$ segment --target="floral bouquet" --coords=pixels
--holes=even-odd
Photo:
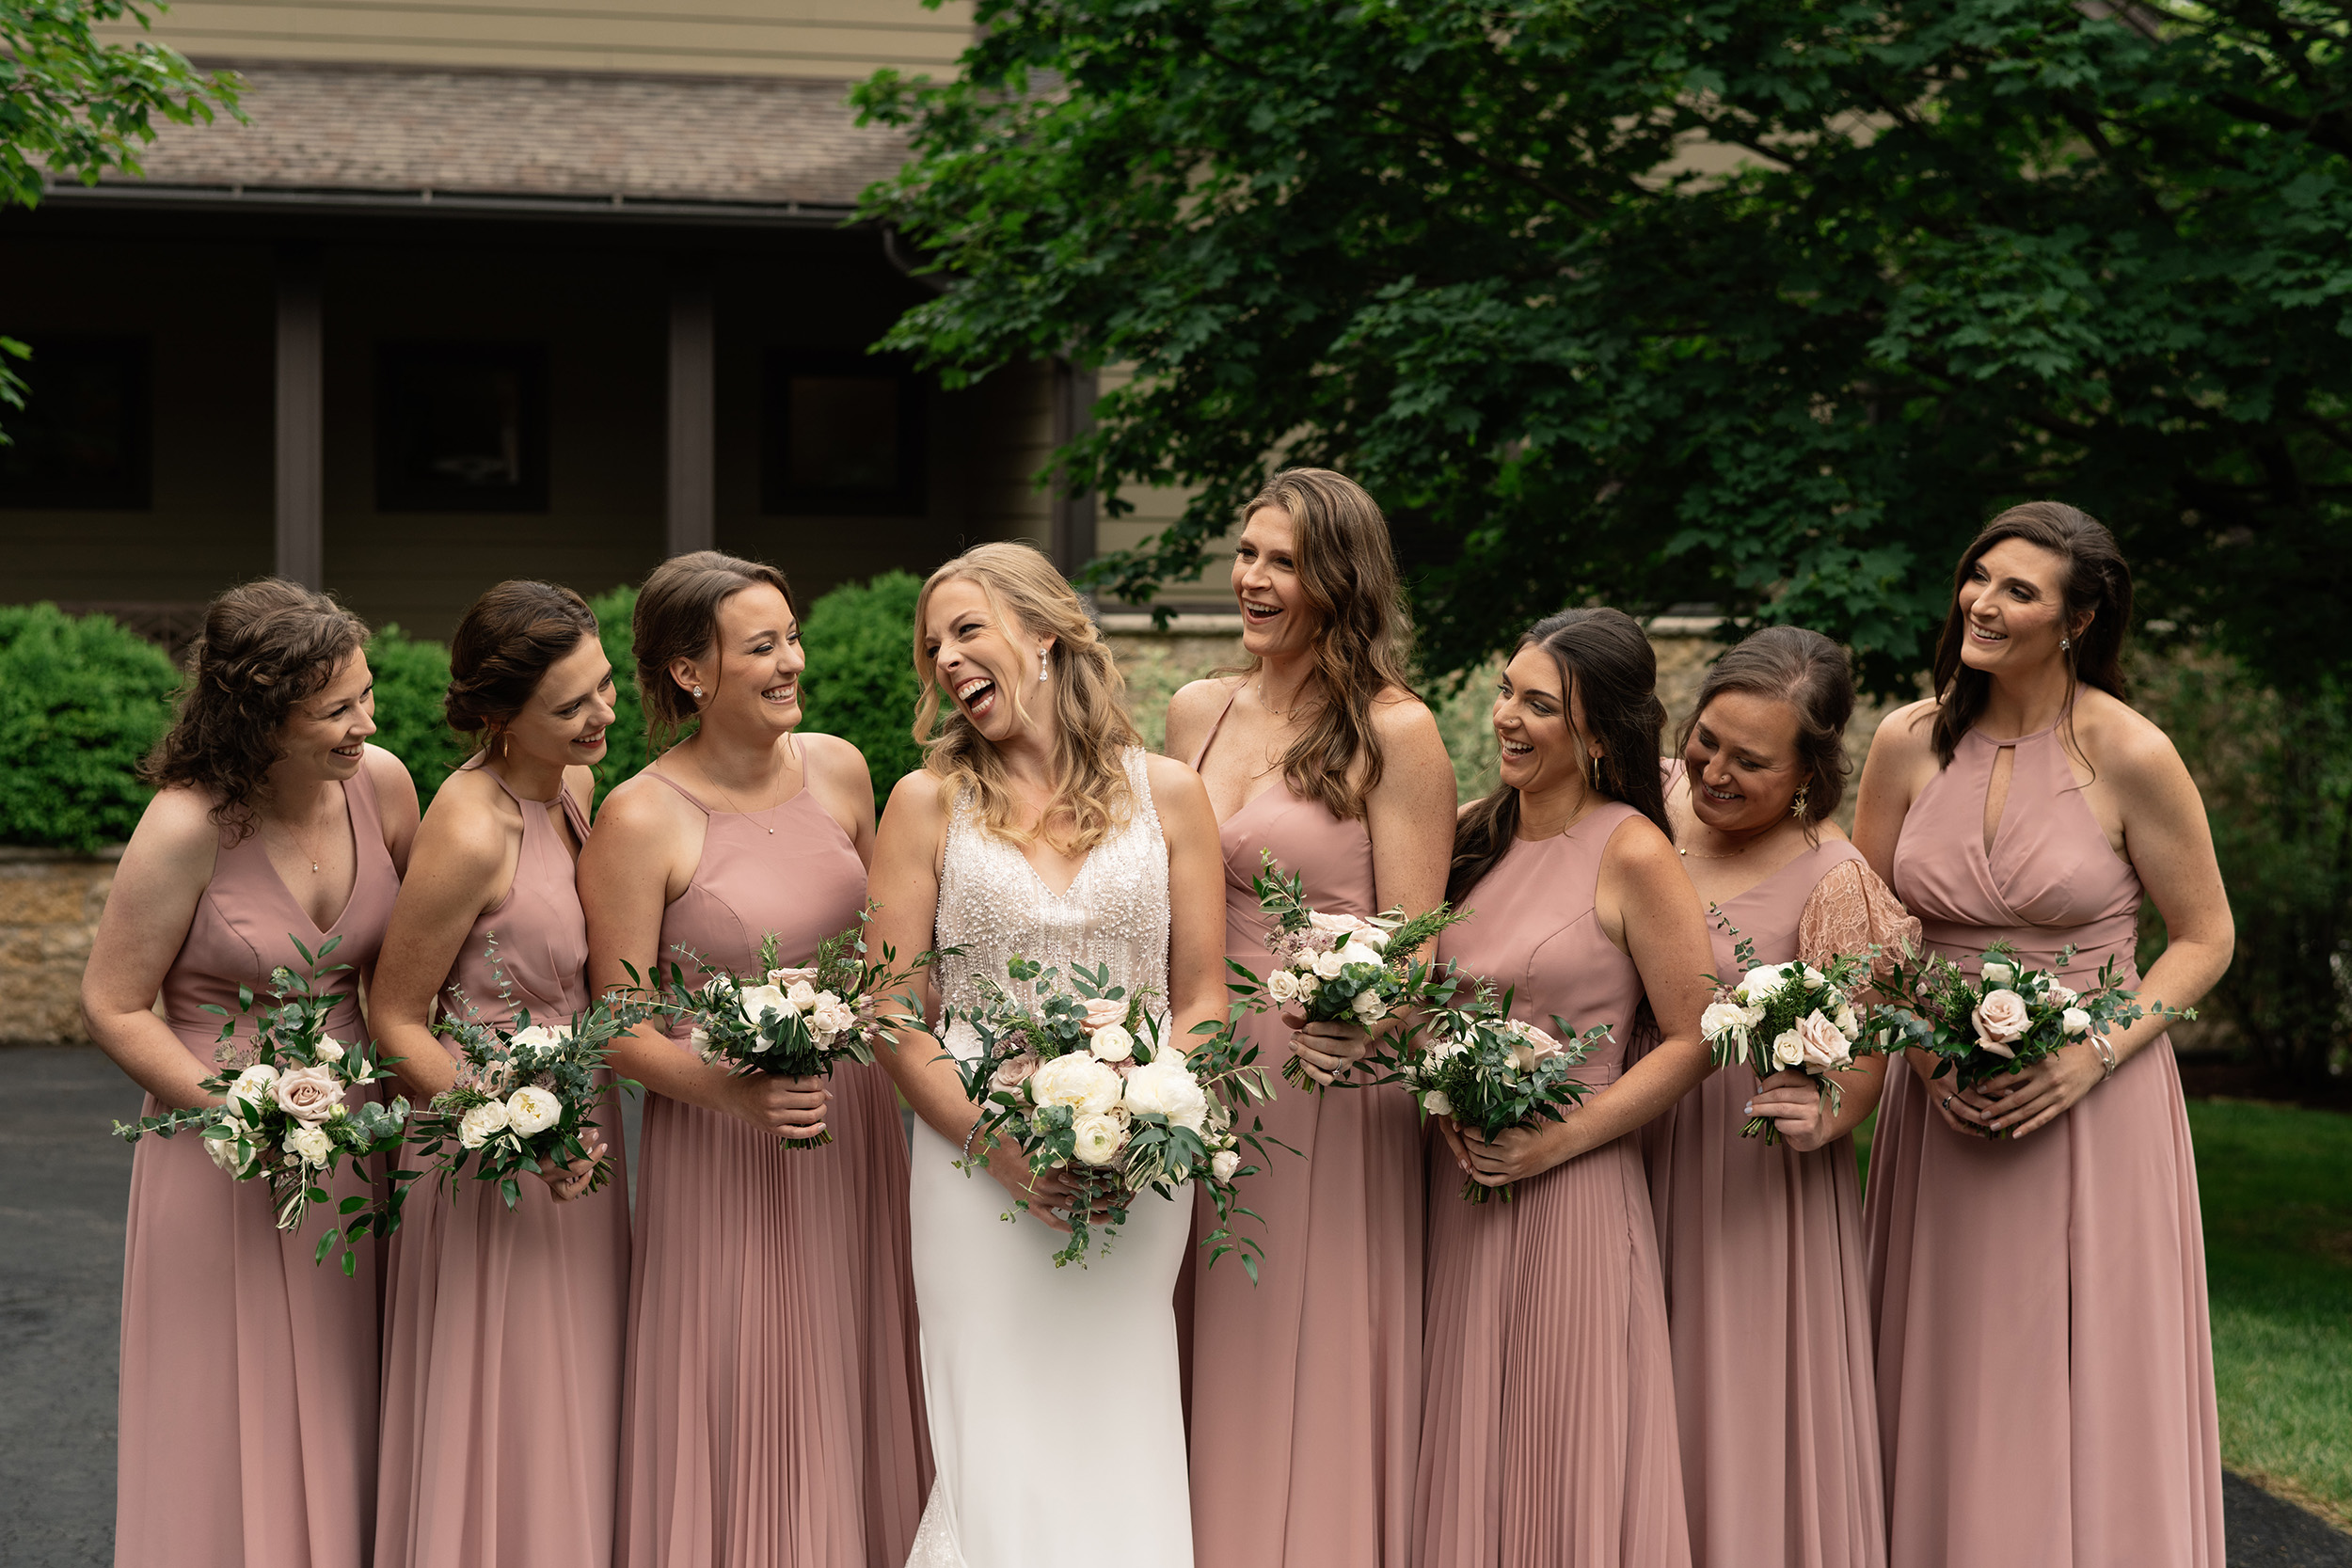
[[[1941,1058],[1931,1077],[1953,1073],[1958,1089],[1966,1090],[2000,1073],[2017,1073],[2075,1040],[2088,1038],[2105,1064],[2113,1062],[2107,1036],[2151,1012],[2169,1020],[2194,1020],[2197,1012],[2156,1004],[2143,1009],[2134,992],[2121,987],[2119,961],[2110,956],[2089,990],[2078,991],[2061,983],[2055,971],[2036,970],[2019,963],[2012,944],[1999,943],[1983,952],[1979,973],[1973,978],[1948,958],[1907,951],[1884,990],[1907,996],[1909,1006],[1880,1006],[1873,1017],[1887,1051],[1918,1046]],[[2056,970],[2068,969],[2077,949],[2072,943],[2058,956]]]
[[[875,1042],[896,1040],[880,1018],[884,996],[935,960],[937,954],[923,953],[904,971],[894,970],[895,951],[885,946],[881,963],[868,961],[864,931],[876,908],[867,906],[856,926],[824,941],[808,967],[778,967],[778,937],[771,932],[762,941],[758,977],[740,977],[719,971],[688,950],[679,949],[710,977],[699,988],[687,987],[681,967],[673,963],[660,1009],[691,1023],[691,1043],[705,1062],[739,1073],[762,1072],[789,1077],[828,1077],[842,1059],[870,1065]],[[832,1143],[829,1131],[812,1138],[783,1137],[781,1147],[799,1150]],[[895,998],[911,1017],[921,1009],[911,996]]]
[[[331,937],[313,954],[290,936],[310,973],[307,979],[281,966],[270,977],[276,1004],[259,1013],[250,1037],[237,1038],[235,1016],[215,1004],[203,1006],[226,1019],[215,1062],[221,1070],[202,1081],[202,1088],[226,1097],[223,1104],[179,1110],[113,1126],[114,1134],[130,1144],[150,1132],[163,1137],[198,1129],[209,1158],[233,1180],[266,1180],[279,1230],[298,1230],[311,1204],[328,1201],[326,1183],[345,1158],[357,1161],[399,1149],[408,1109],[406,1101],[345,1102],[349,1089],[392,1077],[364,1042],[340,1042],[326,1034],[327,1020],[347,993],[320,991],[320,978],[349,966],[320,967],[342,941]],[[340,1240],[343,1273],[356,1273],[356,1243],[369,1234],[385,1238],[397,1228],[406,1187],[420,1173],[394,1169],[383,1197],[344,1196],[337,1210],[341,1223],[322,1235],[313,1255],[316,1265]],[[239,986],[240,1016],[255,1017],[255,996],[249,987]]]
[[[969,1058],[949,1053],[981,1117],[960,1169],[977,1169],[1001,1139],[1009,1137],[1026,1156],[1033,1175],[1065,1169],[1072,1180],[1071,1239],[1053,1258],[1057,1267],[1084,1260],[1098,1227],[1105,1256],[1135,1198],[1149,1190],[1169,1199],[1185,1181],[1200,1182],[1215,1202],[1219,1227],[1202,1242],[1213,1263],[1227,1251],[1241,1250],[1244,1269],[1256,1281],[1258,1244],[1229,1233],[1232,1213],[1251,1214],[1235,1203],[1234,1181],[1259,1168],[1242,1164],[1242,1146],[1263,1152],[1255,1119],[1247,1133],[1236,1131],[1236,1113],[1271,1096],[1253,1047],[1241,1047],[1230,1026],[1203,1023],[1194,1031],[1201,1039],[1189,1054],[1162,1039],[1151,995],[1111,984],[1107,965],[1091,973],[1075,965],[1065,986],[1058,972],[1016,957],[1007,966],[1009,988],[985,980],[989,995],[977,1006],[947,1009],[946,1036],[978,1042]]]
[[[1715,975],[1716,998],[1703,1012],[1699,1029],[1717,1068],[1744,1063],[1760,1080],[1783,1069],[1800,1071],[1815,1079],[1826,1108],[1834,1116],[1842,1103],[1842,1088],[1833,1074],[1851,1069],[1856,1056],[1884,1050],[1883,1038],[1863,1041],[1863,1022],[1851,1004],[1855,994],[1869,984],[1878,948],[1860,956],[1836,955],[1823,971],[1799,962],[1756,966],[1753,944],[1743,937],[1735,947],[1735,958],[1747,971],[1736,985],[1726,987]],[[1778,1131],[1769,1117],[1755,1116],[1742,1124],[1740,1137],[1762,1136],[1768,1145],[1778,1142]]]
[[[472,1159],[478,1180],[496,1182],[510,1211],[519,1204],[519,1177],[589,1158],[586,1135],[599,1126],[589,1117],[605,1092],[596,1076],[606,1066],[610,1041],[643,1020],[645,1009],[605,1002],[597,1004],[564,1025],[534,1024],[525,1007],[504,1027],[445,1017],[436,1029],[457,1043],[463,1063],[456,1085],[436,1097],[418,1121],[417,1150],[427,1158],[438,1156],[443,1185],[453,1189]],[[610,1178],[610,1161],[597,1159],[585,1191],[599,1190]]]
[[[1597,1025],[1580,1036],[1555,1014],[1556,1036],[1508,1015],[1510,992],[1497,1003],[1483,983],[1464,1005],[1431,1007],[1418,1030],[1409,1032],[1403,1057],[1390,1081],[1400,1082],[1411,1092],[1423,1116],[1448,1117],[1489,1142],[1509,1128],[1542,1120],[1558,1121],[1590,1091],[1570,1071],[1611,1034],[1608,1025]],[[1511,1201],[1515,1195],[1510,1183],[1496,1188],[1467,1179],[1461,1195],[1469,1202]],[[1426,1043],[1414,1045],[1413,1034],[1424,1035]]]
[[[1408,921],[1395,909],[1370,918],[1316,911],[1303,900],[1301,875],[1278,872],[1271,851],[1262,850],[1263,868],[1252,882],[1270,925],[1266,944],[1275,964],[1262,983],[1249,968],[1229,958],[1228,965],[1239,978],[1228,987],[1252,1013],[1296,1006],[1309,1022],[1344,1021],[1368,1028],[1400,1010],[1445,1001],[1454,992],[1456,982],[1427,960],[1403,958],[1419,951],[1446,927],[1468,915],[1444,905]],[[1298,1086],[1320,1088],[1295,1055],[1281,1067],[1284,1079]]]

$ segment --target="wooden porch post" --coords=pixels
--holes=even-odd
[[[672,282],[669,319],[666,553],[671,556],[715,547],[715,317],[711,268],[707,261],[682,265]]]
[[[320,272],[315,254],[288,250],[278,258],[276,315],[275,489],[275,571],[278,576],[315,589],[324,589],[323,466],[323,314]]]

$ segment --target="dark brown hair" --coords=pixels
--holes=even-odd
[[[1523,635],[1513,654],[1539,645],[1560,669],[1569,714],[1580,701],[1585,715],[1584,742],[1597,741],[1604,750],[1586,776],[1603,797],[1631,805],[1671,838],[1659,760],[1665,713],[1656,695],[1656,655],[1639,623],[1618,610],[1604,607],[1567,610],[1542,620]],[[1518,791],[1505,784],[1469,808],[1457,819],[1446,898],[1457,903],[1509,852],[1520,815]]]
[[[1803,816],[1809,838],[1819,840],[1814,827],[1830,816],[1842,800],[1851,768],[1844,747],[1844,733],[1856,703],[1849,656],[1837,642],[1808,628],[1776,625],[1757,630],[1717,659],[1707,672],[1696,700],[1677,736],[1677,751],[1685,751],[1703,711],[1716,697],[1728,692],[1744,692],[1786,703],[1796,716],[1798,761],[1804,769]]]
[[[272,766],[285,755],[278,736],[292,708],[325,686],[343,660],[362,651],[370,634],[367,626],[327,594],[281,578],[268,577],[230,589],[207,607],[201,631],[184,657],[185,680],[172,726],[139,766],[139,778],[151,786],[187,785],[212,797],[211,817],[239,843],[257,829],[252,799]]]
[[[450,646],[451,678],[443,703],[450,729],[473,736],[473,751],[486,750],[506,724],[521,712],[549,668],[599,632],[596,618],[580,596],[566,587],[532,580],[514,579],[495,585],[473,603],[454,632]]]
[[[671,558],[656,568],[640,590],[632,616],[632,650],[650,753],[658,755],[680,738],[679,732],[697,716],[695,705],[669,675],[668,666],[675,657],[701,658],[715,643],[720,605],[736,594],[762,582],[778,589],[797,617],[797,607],[785,575],[773,565],[704,549]]]
[[[2063,635],[2072,644],[2063,653],[2072,681],[2098,688],[2123,701],[2127,695],[2120,657],[2133,606],[2130,570],[2110,531],[2087,514],[2063,502],[2042,500],[2013,506],[1988,522],[1964,552],[1955,572],[1951,604],[1940,637],[1932,669],[1933,689],[1938,695],[1931,739],[1941,766],[1948,766],[1961,740],[1981,714],[1990,693],[1991,676],[1966,666],[1962,656],[1966,631],[1959,596],[1978,561],[1994,546],[2013,539],[2042,546],[2062,557],[2066,564],[2063,591]],[[2085,610],[2094,612],[2079,636],[2070,628]],[[2067,717],[2071,721],[2073,692],[2070,686]]]
[[[1294,521],[1295,575],[1316,626],[1314,683],[1321,699],[1310,722],[1283,757],[1283,780],[1300,798],[1319,800],[1337,818],[1363,818],[1366,798],[1382,778],[1385,758],[1372,719],[1372,705],[1387,690],[1410,687],[1409,651],[1412,633],[1386,519],[1375,499],[1353,480],[1326,468],[1295,468],[1276,473],[1243,511],[1244,527],[1258,511],[1279,506]],[[1242,673],[1254,675],[1263,662],[1254,658]]]

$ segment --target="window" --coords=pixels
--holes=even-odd
[[[412,342],[378,345],[376,508],[382,512],[544,512],[548,507],[546,351],[537,344]]]
[[[928,512],[923,460],[922,383],[899,363],[864,354],[771,350],[765,365],[763,398],[762,511],[783,515],[920,515]]]
[[[146,510],[151,504],[151,352],[145,339],[43,338],[30,340],[31,360],[7,360],[25,385],[24,409],[0,405],[0,426],[11,442],[0,448],[0,508],[71,510]]]

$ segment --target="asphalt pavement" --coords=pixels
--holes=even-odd
[[[103,1055],[92,1049],[0,1048],[0,1564],[11,1568],[102,1568],[111,1560],[119,1301],[131,1149],[106,1134],[111,1120],[135,1117],[141,1096]],[[2231,1568],[2352,1568],[2352,1537],[2233,1476],[2224,1478],[2225,1521]],[[633,1101],[626,1119],[633,1157],[638,1119]]]

